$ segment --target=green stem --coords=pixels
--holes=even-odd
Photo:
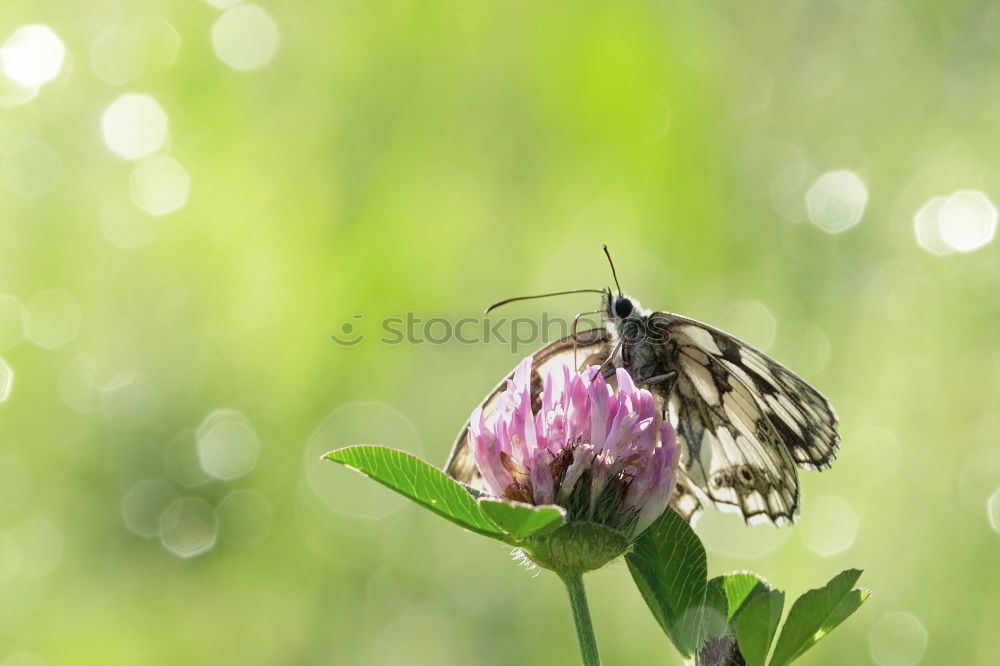
[[[590,615],[588,604],[581,573],[560,575],[566,586],[569,596],[584,666],[600,666],[600,661]]]

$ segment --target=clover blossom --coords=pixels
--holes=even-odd
[[[640,535],[666,508],[675,483],[678,450],[674,428],[661,418],[651,393],[637,387],[625,369],[616,369],[617,392],[607,383],[596,365],[577,373],[567,365],[546,374],[538,405],[531,405],[532,358],[528,357],[519,364],[488,421],[479,407],[471,416],[469,428],[475,462],[490,492],[498,498],[537,505],[556,504],[566,509],[568,522],[595,523],[616,532],[630,542]]]

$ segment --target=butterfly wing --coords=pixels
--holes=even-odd
[[[540,408],[540,397],[546,375],[564,365],[573,366],[575,358],[578,370],[593,365],[602,365],[606,360],[611,350],[610,345],[611,336],[604,328],[583,331],[554,342],[536,352],[533,356],[531,384],[531,395],[534,410]],[[444,468],[449,476],[477,490],[484,491],[485,487],[473,459],[468,438],[468,422],[457,437]],[[513,378],[513,371],[498,383],[481,404],[485,418],[489,419],[499,401],[499,397],[506,387],[507,380]]]
[[[673,493],[669,503],[670,507],[687,522],[693,525],[703,513],[702,501],[693,489],[693,483],[682,467],[677,472],[677,478]]]
[[[681,461],[691,485],[690,491],[726,510],[741,512],[750,523],[767,522],[782,524],[793,522],[798,513],[799,489],[796,467],[821,470],[829,467],[838,449],[837,418],[828,401],[805,381],[763,353],[721,331],[694,320],[667,313],[655,313],[650,316],[650,328],[665,333],[677,379],[668,401],[668,410],[683,446]]]

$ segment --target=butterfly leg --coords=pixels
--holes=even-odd
[[[677,375],[676,371],[674,371],[654,376],[647,379],[636,380],[636,384],[649,386],[669,381],[669,386],[662,391],[663,399],[661,405],[661,418],[665,419],[667,407],[673,388],[676,383]]]
[[[600,367],[600,371],[606,379],[615,373],[616,369],[613,362],[616,354],[623,347],[624,339],[621,339],[611,352],[606,360]]]
[[[643,384],[647,385],[659,383],[667,380],[674,379],[675,381],[677,374],[675,370],[670,372],[658,375],[649,378],[637,379],[636,384]]]

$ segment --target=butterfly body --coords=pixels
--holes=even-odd
[[[624,367],[636,383],[647,388],[656,385],[667,391],[677,376],[670,367],[669,338],[665,331],[660,330],[651,316],[653,312],[642,307],[637,300],[626,295],[615,298],[608,291],[604,301],[604,325],[609,334],[610,360],[613,367]]]
[[[730,335],[698,321],[670,313],[645,309],[633,298],[607,290],[602,296],[603,328],[576,332],[539,350],[534,356],[532,383],[540,391],[546,374],[565,363],[579,368],[599,364],[609,377],[618,366],[626,369],[637,385],[647,388],[657,400],[665,417],[676,427],[681,450],[678,481],[671,505],[681,516],[693,521],[706,503],[725,511],[741,513],[748,523],[770,522],[779,525],[794,522],[798,512],[800,495],[797,468],[827,469],[838,449],[837,418],[828,401],[809,384],[768,356]],[[471,486],[482,488],[463,429],[444,468],[451,476]],[[502,381],[482,404],[486,414],[506,384]]]

